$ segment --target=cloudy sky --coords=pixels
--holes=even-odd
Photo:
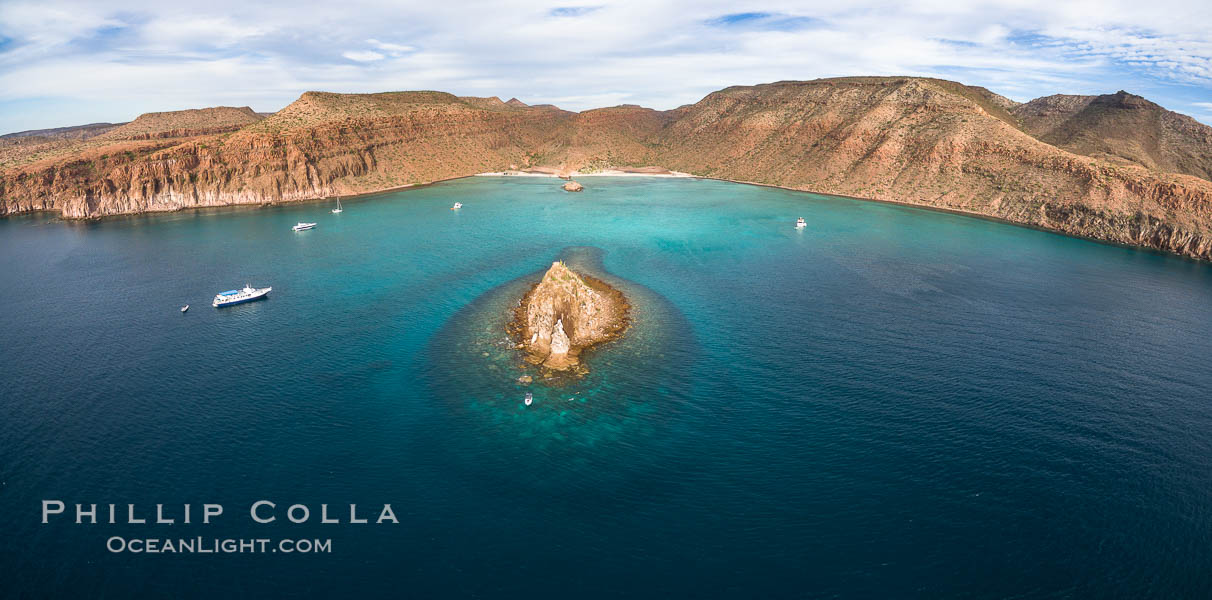
[[[344,0],[307,6],[298,1],[210,0],[199,2],[0,0],[0,132],[130,119],[143,112],[222,105],[251,106],[258,111],[275,111],[308,90],[351,92],[433,89],[464,95],[517,97],[529,103],[552,103],[571,110],[630,103],[665,109],[696,101],[709,92],[730,85],[848,75],[930,75],[983,86],[1019,101],[1053,93],[1096,94],[1126,89],[1212,124],[1212,1],[1136,0],[904,0],[895,2],[661,1],[564,3],[443,1],[407,2]]]

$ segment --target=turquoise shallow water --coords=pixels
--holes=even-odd
[[[340,216],[321,204],[148,216],[87,223],[50,223],[45,216],[0,219],[0,525],[0,596],[368,595],[479,596],[1206,597],[1212,593],[1212,317],[1212,266],[949,214],[704,180],[593,178],[583,194],[564,194],[551,179],[473,178],[347,202]],[[500,326],[515,295],[557,257],[604,271],[635,303],[636,328],[589,357],[592,374],[579,382],[523,388]],[[224,503],[225,519],[208,527],[39,524],[39,501],[48,498],[87,503]],[[321,555],[129,555],[104,551],[110,536],[332,537],[333,553]],[[400,525],[249,524],[247,506],[263,497],[282,504],[394,506]],[[275,287],[268,301],[215,311],[209,297],[247,282]],[[318,220],[317,229],[295,235],[291,224]]]

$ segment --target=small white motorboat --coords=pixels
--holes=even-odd
[[[338,214],[342,212],[343,212],[340,201],[339,197],[335,200],[337,200],[337,205],[331,212],[334,214]]]
[[[460,202],[456,202],[451,208],[451,210],[457,210],[462,208],[463,204]]]
[[[189,308],[189,304],[185,305],[180,309],[180,312],[185,313]]]
[[[806,223],[805,218],[801,217],[797,219],[796,226],[795,224],[796,229],[801,229],[806,227]]]
[[[524,399],[524,402],[526,406],[530,406],[532,404],[533,400],[533,395],[531,392],[527,392]]]
[[[296,232],[307,230],[314,228],[318,223],[305,223],[301,222],[291,228]]]

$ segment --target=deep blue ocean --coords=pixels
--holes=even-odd
[[[554,179],[481,177],[346,201],[342,215],[319,203],[256,209],[229,209],[63,223],[41,214],[0,221],[0,597],[481,597],[1208,598],[1212,592],[1212,266],[948,213],[705,180],[587,177],[583,194],[565,194]],[[561,258],[616,283],[634,302],[635,325],[623,339],[587,354],[590,374],[581,380],[525,385],[503,329],[508,309],[553,260]],[[110,538],[331,538],[329,553],[135,554],[105,549]],[[226,511],[211,525],[74,524],[73,503],[135,504],[141,516],[218,502]],[[209,306],[213,294],[247,284],[274,287],[266,301],[222,309]],[[253,523],[248,506],[262,498],[278,504],[274,524]],[[68,512],[41,524],[41,501],[65,501]],[[306,524],[289,524],[285,508],[299,502],[314,512]],[[345,523],[351,502],[373,523]],[[388,502],[400,523],[372,522]],[[318,523],[322,502],[344,522]],[[299,220],[320,223],[310,232],[292,233]]]

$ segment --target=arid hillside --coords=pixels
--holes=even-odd
[[[578,170],[592,172],[614,167],[636,167],[653,164],[657,159],[651,140],[671,122],[671,114],[633,105],[623,105],[614,107],[595,109],[572,114],[560,136],[555,140],[543,155],[536,157],[536,162],[542,165],[555,166],[566,172]]]
[[[658,155],[664,167],[707,176],[963,211],[1107,241],[1151,247],[1190,256],[1212,259],[1212,183],[1193,177],[1110,163],[1067,152],[1038,140],[1018,129],[1008,115],[989,110],[989,101],[978,88],[961,94],[953,83],[911,78],[847,78],[729,88],[712,94],[689,109],[661,133]]]
[[[120,126],[99,136],[107,140],[124,140],[195,136],[234,131],[243,127],[260,121],[262,117],[246,106],[238,108],[232,107],[218,107],[143,114],[133,121]]]
[[[0,137],[0,169],[12,168],[56,158],[75,159],[97,155],[93,149],[106,148],[104,155],[144,152],[149,148],[160,148],[189,139],[217,133],[231,132],[265,118],[247,107],[215,107],[211,108],[143,114],[133,122],[117,124],[99,123],[90,125],[23,132]],[[148,144],[136,141],[161,140]],[[174,138],[178,141],[170,143],[163,141]]]
[[[1039,98],[1014,108],[1012,112],[1022,123],[1024,130],[1044,142],[1075,153],[1103,159],[1116,164],[1136,164],[1153,169],[1191,175],[1212,181],[1212,128],[1189,117],[1168,110],[1139,96],[1120,91],[1115,94],[1096,96],[1055,95]]]
[[[0,135],[0,140],[9,140],[31,138],[54,139],[86,139],[100,135],[120,126],[126,123],[91,123],[91,124],[36,130],[30,130]]]
[[[0,177],[0,206],[6,214],[47,209],[74,218],[238,204],[264,204],[372,191],[530,164],[529,155],[558,136],[571,113],[545,108],[517,108],[500,103],[500,109],[481,108],[442,92],[407,92],[359,95],[308,92],[279,112],[234,131],[166,137],[152,133],[170,126],[169,132],[196,131],[197,121],[165,120],[160,113],[144,120],[152,125],[137,132],[136,139],[101,138],[42,155],[11,158]],[[210,114],[234,116],[229,110]]]
[[[96,138],[45,148],[0,148],[0,214],[47,210],[73,218],[235,204],[266,204],[382,190],[482,172],[538,167],[554,172],[655,165],[699,175],[960,211],[1102,240],[1147,247],[1212,260],[1212,181],[1166,171],[1166,162],[1132,161],[1082,148],[1089,156],[1036,139],[1065,128],[1096,103],[1070,100],[1020,105],[985,89],[942,80],[900,77],[857,77],[733,87],[712,93],[697,103],[666,112],[628,105],[573,113],[549,105],[529,106],[515,99],[460,97],[432,91],[371,94],[304,93],[297,101],[264,119],[249,109],[222,108],[148,115]],[[1197,157],[1195,140],[1167,134],[1170,142],[1148,156]],[[1086,125],[1087,134],[1104,130]]]

